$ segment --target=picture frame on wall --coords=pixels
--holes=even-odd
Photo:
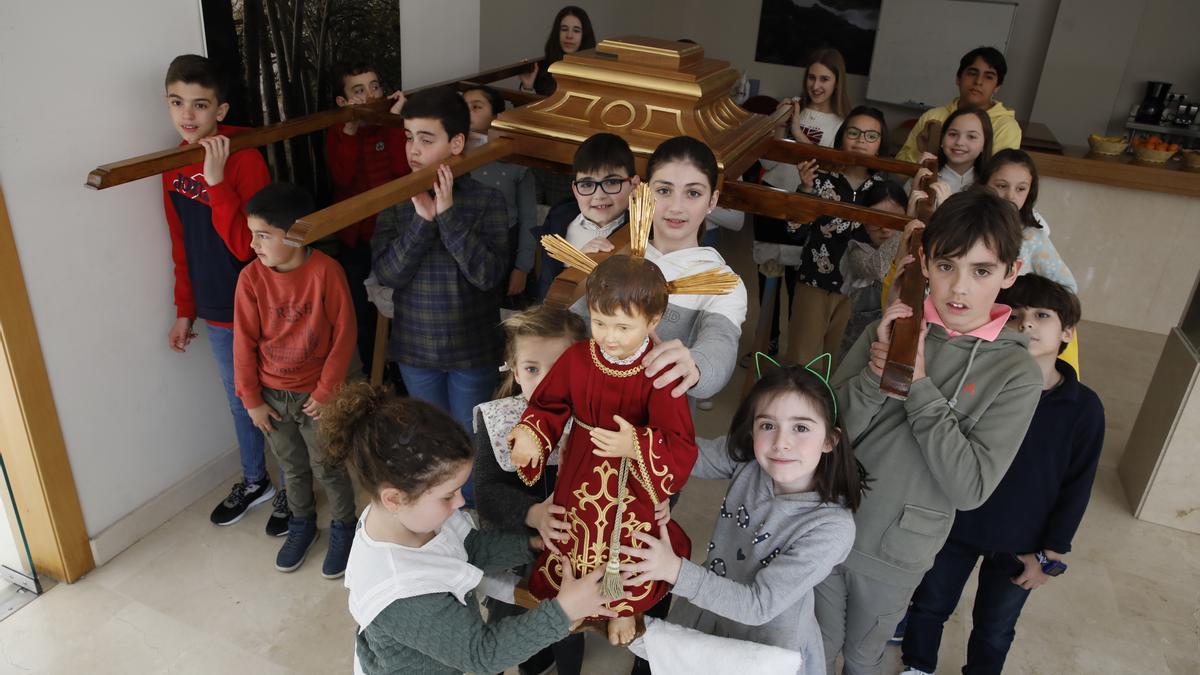
[[[881,0],[763,0],[761,9],[755,56],[755,61],[799,67],[806,67],[809,56],[815,49],[829,47],[837,49],[844,57],[848,74],[865,75],[869,73],[875,38],[879,23]]]

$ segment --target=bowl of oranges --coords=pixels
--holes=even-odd
[[[1156,134],[1143,138],[1134,138],[1131,144],[1137,160],[1144,163],[1157,164],[1165,164],[1179,149],[1179,144],[1168,143]]]
[[[1091,134],[1088,138],[1089,145],[1092,153],[1099,155],[1112,156],[1119,156],[1124,152],[1128,145],[1127,139],[1122,136],[1103,136],[1095,134]]]

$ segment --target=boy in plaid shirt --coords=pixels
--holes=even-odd
[[[497,383],[497,367],[503,360],[503,338],[499,328],[500,301],[509,270],[508,213],[502,193],[465,175],[456,179],[443,161],[464,152],[471,116],[463,98],[447,87],[414,94],[403,107],[407,157],[413,171],[439,166],[432,193],[424,192],[379,214],[372,240],[373,271],[380,284],[394,290],[395,322],[388,349],[389,359],[397,363],[409,395],[441,406],[469,430],[473,407],[488,400]],[[473,504],[470,480],[463,488],[468,505]]]

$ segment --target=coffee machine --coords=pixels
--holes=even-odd
[[[1163,82],[1149,81],[1147,85],[1146,95],[1138,108],[1135,119],[1136,123],[1156,125],[1160,124],[1167,96],[1172,84]]]

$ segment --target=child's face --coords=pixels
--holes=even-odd
[[[992,188],[997,194],[1014,205],[1019,210],[1024,206],[1032,183],[1032,177],[1028,168],[1020,164],[1008,163],[995,170],[990,177],[987,183],[988,187]]]
[[[217,133],[218,123],[225,118],[229,107],[228,103],[218,103],[217,94],[213,89],[197,84],[181,82],[172,82],[166,88],[166,102],[173,124],[185,142],[192,143]]]
[[[821,63],[813,63],[807,70],[805,83],[808,97],[813,104],[825,104],[835,92],[837,83],[836,74],[830,69]]]
[[[466,141],[462,133],[450,138],[440,120],[436,118],[405,118],[404,123],[407,159],[413,171],[430,166],[438,165],[451,156],[462,153]]]
[[[480,89],[464,92],[463,97],[469,108],[470,114],[470,128],[472,132],[486,134],[492,121],[496,115],[487,96]]]
[[[343,78],[343,95],[337,98],[337,104],[346,105],[357,100],[371,101],[383,98],[383,88],[377,74],[371,71],[357,75],[351,75]]]
[[[877,249],[885,241],[891,238],[898,231],[888,228],[871,224],[865,224],[864,226],[871,242]],[[870,208],[887,212],[899,215],[905,215],[905,206],[896,202],[891,199],[884,199],[886,200],[870,206]]]
[[[1014,307],[1008,323],[1009,327],[1029,337],[1029,352],[1036,359],[1047,357],[1057,357],[1061,345],[1070,341],[1074,333],[1073,329],[1064,328],[1058,313],[1051,309],[1032,307]]]
[[[756,461],[773,480],[776,493],[783,494],[807,491],[811,489],[812,478],[822,455],[833,450],[833,441],[824,417],[810,399],[793,391],[786,391],[767,401],[756,413],[753,423],[752,439]]]
[[[990,107],[992,98],[999,87],[999,79],[998,72],[981,57],[977,57],[975,61],[969,66],[955,79],[960,90],[959,107],[977,107],[985,110]]]
[[[697,232],[704,226],[706,217],[716,205],[720,192],[712,190],[706,175],[691,162],[676,161],[660,165],[650,178],[650,185],[655,197],[655,205],[652,234],[655,247],[663,253],[698,246]]]
[[[960,333],[970,333],[990,321],[990,312],[1000,290],[1011,286],[1016,278],[1021,264],[1019,260],[1014,262],[1011,270],[1006,270],[1006,266],[984,240],[979,240],[963,255],[954,257],[935,255],[929,259],[923,251],[921,255],[923,270],[929,281],[930,296],[943,323],[949,328]]]
[[[598,225],[607,225],[618,217],[628,209],[629,197],[635,183],[624,168],[609,167],[590,172],[577,173],[571,188],[583,217]],[[581,194],[581,183],[583,191],[592,190],[591,194]]]
[[[559,26],[559,36],[560,46],[565,54],[575,53],[580,48],[583,37],[583,32],[581,20],[577,17],[570,15],[566,15],[562,20]]]
[[[845,123],[846,127],[843,133],[842,146],[846,151],[869,156],[877,156],[882,142],[882,127],[880,121],[871,116],[859,115],[849,118]]]
[[[983,150],[984,142],[984,133],[981,122],[975,114],[964,114],[955,119],[947,129],[943,137],[941,146],[951,167],[961,173],[971,166]]]
[[[406,503],[401,493],[393,488],[384,490],[381,499],[388,508],[407,530],[415,534],[424,534],[434,532],[459,508],[465,504],[461,489],[470,476],[472,465],[471,461],[464,461],[448,479],[432,487],[415,500]]]
[[[554,364],[565,350],[571,345],[571,341],[567,336],[553,337],[520,336],[515,338],[514,363],[508,366],[513,369],[514,378],[521,388],[521,394],[525,399],[529,398]]]
[[[295,268],[303,261],[305,253],[304,248],[294,246],[286,242],[286,233],[280,228],[272,226],[264,220],[256,216],[247,216],[247,224],[252,234],[251,247],[262,264],[279,272],[285,272]]]
[[[612,314],[606,314],[599,311],[594,307],[589,307],[592,337],[607,354],[617,359],[623,359],[633,355],[649,335],[651,330],[658,324],[660,317],[649,318],[639,312],[628,313],[617,307]]]

